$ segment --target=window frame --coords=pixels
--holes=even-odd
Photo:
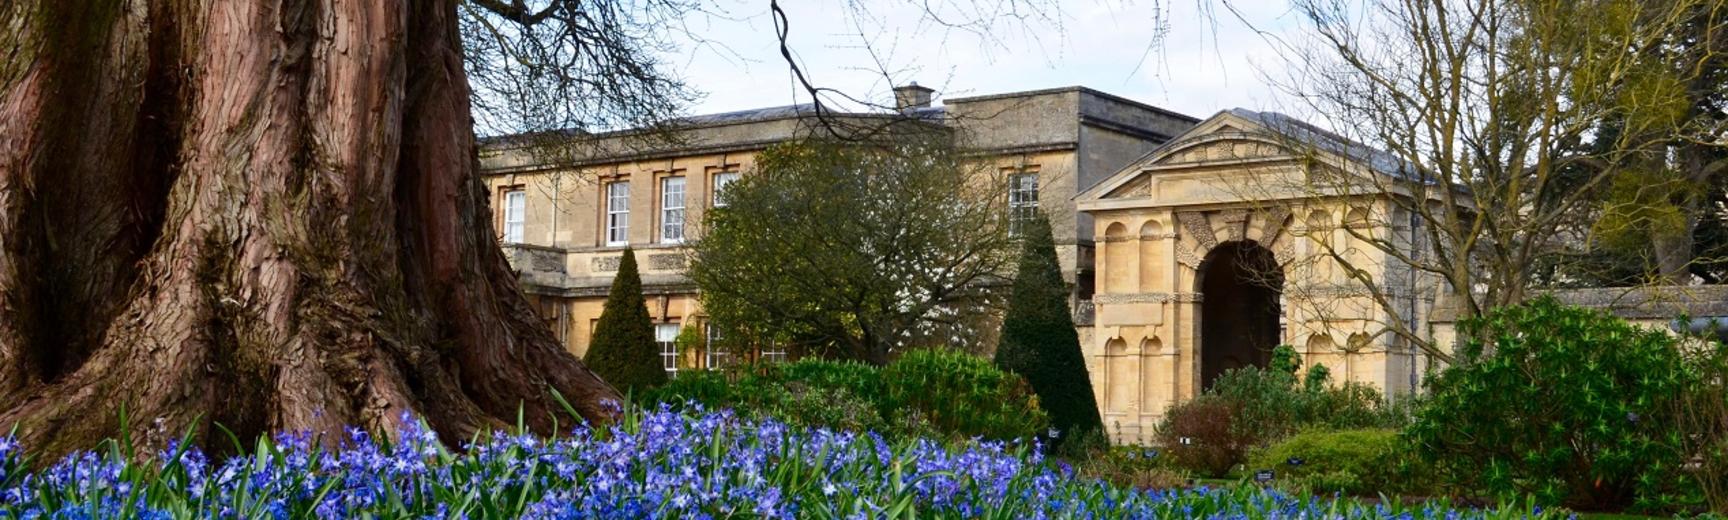
[[[789,352],[778,340],[768,342],[767,346],[763,347],[760,352],[760,360],[764,363],[785,363],[789,361]]]
[[[1018,171],[1009,174],[1007,190],[1009,219],[1008,225],[1010,236],[1018,237],[1022,234],[1027,223],[1036,217],[1040,202],[1039,191],[1039,173],[1035,171]],[[1029,178],[1030,186],[1025,185]]]
[[[716,341],[724,341],[724,334],[713,323],[707,323],[704,329],[704,347],[705,367],[710,370],[722,368],[731,361],[732,354],[716,347]]]
[[[686,177],[681,175],[673,175],[660,178],[660,223],[659,227],[660,243],[665,244],[682,244],[686,239],[686,226],[688,214],[688,183]],[[676,208],[672,205],[674,192],[671,188],[676,184]],[[676,230],[675,236],[670,232]]]
[[[629,202],[630,190],[630,181],[626,179],[620,179],[605,184],[603,195],[605,199],[604,210],[603,244],[610,247],[629,245],[630,206]],[[613,192],[621,188],[622,194]]]
[[[682,329],[682,325],[677,322],[655,323],[655,340],[658,346],[663,370],[670,376],[675,376],[678,372],[678,362],[679,354],[677,344],[677,338]],[[672,332],[669,339],[662,339],[661,332],[669,327]]]
[[[500,237],[503,244],[521,244],[525,242],[526,213],[526,190],[519,186],[506,188],[501,192],[501,230]],[[512,199],[516,199],[520,204],[513,208]],[[511,213],[515,214],[516,219],[512,222]]]
[[[710,202],[712,207],[725,207],[726,205],[720,198],[721,194],[726,187],[735,182],[741,179],[741,173],[736,171],[721,171],[716,173],[712,176],[711,185]]]

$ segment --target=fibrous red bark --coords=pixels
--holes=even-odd
[[[561,348],[522,295],[488,225],[488,200],[479,179],[453,0],[19,0],[0,9],[0,142],[0,425],[18,424],[25,443],[53,454],[83,447],[126,428],[141,446],[157,446],[189,429],[208,434],[216,422],[244,436],[271,430],[336,431],[345,424],[390,431],[403,411],[421,415],[448,441],[524,418],[539,431],[549,431],[562,410],[552,397],[557,390],[589,421],[611,417],[602,401],[620,396]]]

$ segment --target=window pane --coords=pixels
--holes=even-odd
[[[714,206],[725,206],[721,199],[721,194],[728,185],[739,178],[739,173],[733,172],[718,173],[714,176],[713,203]]]
[[[711,324],[706,327],[706,364],[709,369],[714,369],[723,368],[729,364],[730,358],[730,353],[725,351],[721,344],[723,337],[722,332],[716,327]]]
[[[661,238],[664,243],[678,243],[684,240],[685,177],[668,177],[662,180],[662,193]]]
[[[1037,174],[1017,174],[1009,177],[1008,195],[1009,217],[1009,230],[1012,235],[1020,235],[1028,221],[1036,217],[1038,206],[1038,179]]]
[[[504,242],[512,244],[524,242],[525,209],[525,192],[518,190],[505,192],[504,209]]]
[[[628,239],[629,207],[629,181],[618,181],[607,185],[607,245],[624,245]]]
[[[655,340],[659,347],[664,370],[671,374],[675,374],[677,370],[678,355],[676,343],[676,339],[680,329],[680,325],[676,323],[664,323],[655,325]]]

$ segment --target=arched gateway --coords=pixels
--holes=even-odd
[[[1353,246],[1352,237],[1409,231],[1387,223],[1408,221],[1384,191],[1319,188],[1313,174],[1374,176],[1386,174],[1372,167],[1384,161],[1351,159],[1368,149],[1283,116],[1237,109],[1216,115],[1079,195],[1077,208],[1093,217],[1096,241],[1095,322],[1082,334],[1093,381],[1107,427],[1122,442],[1146,441],[1166,408],[1197,395],[1228,368],[1266,364],[1275,345],[1295,345],[1306,365],[1326,364],[1337,381],[1364,382],[1395,394],[1409,391],[1427,360],[1381,331],[1392,318],[1355,277],[1359,274],[1389,285],[1414,286],[1409,270],[1374,248]],[[1431,304],[1414,290],[1382,295],[1424,317]],[[1335,261],[1350,258],[1351,276]],[[1355,344],[1330,338],[1374,338]],[[1331,215],[1354,215],[1336,222]]]
[[[1202,300],[1199,318],[1201,325],[1201,388],[1210,388],[1218,376],[1227,370],[1249,366],[1267,367],[1273,348],[1280,344],[1280,323],[1282,316],[1280,296],[1283,286],[1283,273],[1271,250],[1252,241],[1234,241],[1214,247],[1199,267],[1199,290]]]

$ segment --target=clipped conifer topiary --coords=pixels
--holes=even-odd
[[[617,273],[600,317],[596,323],[592,341],[583,361],[600,377],[622,392],[637,394],[665,383],[667,379],[653,335],[653,327],[642,292],[641,281],[633,251],[627,247],[623,253]]]
[[[1062,278],[1048,221],[1041,214],[1023,229],[1023,249],[995,357],[996,363],[1005,369],[1023,375],[1039,399],[1040,406],[1047,411],[1058,436],[1053,442],[1102,433],[1102,422],[1067,301],[1068,291]]]

